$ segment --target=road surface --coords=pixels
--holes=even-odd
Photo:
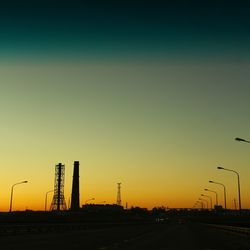
[[[0,240],[1,250],[55,250],[77,250],[81,249],[86,250],[146,250],[250,250],[250,237],[238,235],[230,232],[225,232],[221,230],[198,224],[190,223],[181,224],[172,222],[173,223],[166,224],[127,225],[98,229],[75,231],[27,234],[18,235],[0,236]]]

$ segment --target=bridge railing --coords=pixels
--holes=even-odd
[[[250,228],[241,227],[233,226],[224,225],[212,224],[204,224],[215,228],[217,228],[223,230],[234,232],[241,234],[247,235],[250,236]]]
[[[68,231],[89,230],[96,230],[105,228],[110,227],[125,226],[136,225],[153,224],[153,222],[139,222],[135,223],[131,222],[123,223],[108,222],[105,222],[101,223],[50,223],[46,224],[46,223],[23,224],[1,225],[0,223],[0,236],[3,235],[14,235],[18,234],[37,233],[44,233],[57,232]]]

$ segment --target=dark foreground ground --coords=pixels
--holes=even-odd
[[[55,232],[50,232],[16,235],[4,235],[0,236],[0,242],[1,250],[35,250],[64,249],[70,250],[76,249],[93,250],[97,249],[102,250],[108,249],[131,250],[137,249],[144,250],[187,250],[191,249],[210,250],[250,250],[250,236],[243,236],[233,233],[227,232],[197,223],[184,223],[172,222],[164,224],[124,225],[98,229],[86,229],[79,231]]]

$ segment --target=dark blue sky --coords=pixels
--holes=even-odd
[[[133,3],[127,1],[116,3],[112,2],[104,3],[95,2],[86,4],[82,1],[43,1],[34,3],[29,1],[2,5],[0,9],[0,53],[17,53],[43,52],[51,53],[55,52],[79,54],[117,54],[132,55],[136,54],[179,55],[186,54],[191,56],[202,55],[206,56],[225,55],[248,57],[250,40],[250,20],[249,16],[250,4],[238,2],[232,3],[203,1],[199,4],[191,1],[178,1],[174,3],[165,3],[154,1],[148,1]]]

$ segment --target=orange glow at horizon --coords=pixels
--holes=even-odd
[[[8,65],[3,64],[0,70],[2,79],[0,96],[1,122],[0,127],[2,143],[0,145],[1,154],[0,211],[9,211],[11,185],[20,181],[27,180],[27,184],[17,185],[14,190],[13,210],[44,210],[45,194],[54,187],[54,166],[60,162],[65,164],[65,196],[67,205],[71,195],[73,163],[77,159],[80,163],[80,189],[81,205],[94,196],[96,203],[106,202],[112,204],[116,203],[117,181],[122,183],[121,193],[123,206],[137,206],[149,208],[163,206],[171,208],[176,207],[192,207],[206,187],[218,191],[219,203],[223,205],[223,191],[220,187],[207,182],[211,179],[226,184],[227,190],[228,208],[234,208],[233,200],[238,199],[236,178],[234,174],[217,170],[217,165],[237,170],[241,175],[242,208],[250,208],[248,177],[250,173],[248,155],[250,150],[249,145],[233,141],[235,137],[248,137],[250,120],[247,116],[249,104],[248,90],[250,74],[248,62],[239,64],[216,63],[183,63],[161,62],[157,63],[141,62],[126,63],[109,61],[104,63],[92,63],[82,62],[32,65],[29,61],[21,67],[19,63]],[[53,194],[48,194],[48,208]],[[215,197],[211,194],[214,203]]]

